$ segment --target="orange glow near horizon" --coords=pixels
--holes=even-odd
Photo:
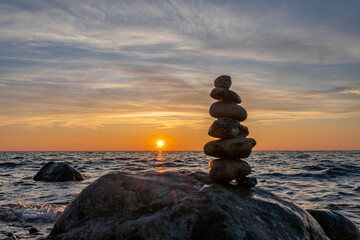
[[[208,129],[215,119],[206,116],[202,123],[196,126],[183,125],[166,128],[161,128],[148,124],[116,124],[96,128],[74,127],[34,127],[12,126],[0,127],[0,151],[160,151],[202,151],[205,144],[209,141],[217,140],[207,135]],[[263,150],[360,150],[360,128],[357,119],[310,119],[304,120],[262,123],[253,120],[251,112],[248,119],[241,123],[249,128],[250,133],[248,137],[256,139],[257,144],[253,151]],[[163,148],[156,144],[160,140],[164,142]]]
[[[96,129],[56,127],[50,128],[26,128],[17,126],[9,127],[0,127],[0,151],[160,151],[202,151],[205,144],[209,141],[216,140],[207,134],[208,128],[214,119],[209,118],[206,126],[196,129],[184,126],[165,129],[157,129],[151,126],[137,125],[115,125]],[[360,127],[349,120],[339,119],[329,119],[325,122],[322,120],[310,120],[304,121],[284,122],[268,125],[251,122],[248,125],[246,120],[243,124],[249,128],[250,133],[249,137],[253,138],[258,142],[254,149],[255,150],[360,150]],[[159,147],[156,143],[161,139],[164,143],[164,147]]]

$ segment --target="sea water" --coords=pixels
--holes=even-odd
[[[165,171],[182,169],[208,171],[208,163],[212,158],[207,156],[202,152],[167,152],[162,152],[0,152],[0,240],[11,234],[23,239],[40,239],[46,236],[51,230],[55,222],[68,204],[74,200],[81,190],[100,177],[110,172],[125,170],[137,173],[145,171]],[[324,209],[335,210],[349,218],[360,228],[360,151],[256,151],[246,160],[252,167],[252,175],[258,179],[257,186],[294,201],[306,209]],[[49,161],[65,162],[71,165],[83,174],[86,180],[79,182],[37,182],[32,179],[39,169]],[[41,231],[37,234],[30,234],[28,230],[34,227]]]

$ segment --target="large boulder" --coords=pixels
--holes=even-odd
[[[176,171],[174,172],[153,172],[139,173],[115,172],[102,177],[84,189],[72,203],[68,205],[47,238],[48,240],[73,239],[154,239],[194,239],[213,239],[282,240],[311,239],[315,240],[328,239],[319,224],[304,210],[292,202],[283,199],[264,190],[257,188],[250,190],[243,189],[236,185],[221,185],[211,181],[206,172],[196,172]]]
[[[64,182],[62,181],[81,181],[85,179],[82,174],[73,168],[73,167],[66,163],[56,162],[49,162],[43,166],[37,173],[33,178],[34,180],[39,181]]]
[[[313,216],[322,227],[327,236],[332,240],[360,240],[360,233],[359,229],[357,229],[356,225],[344,216],[339,213],[334,211],[324,210],[316,210],[308,209],[307,211]]]

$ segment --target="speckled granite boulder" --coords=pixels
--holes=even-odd
[[[184,240],[217,239],[237,240],[241,239],[264,240],[284,240],[309,239],[324,240],[328,239],[320,226],[307,212],[294,203],[257,188],[251,190],[243,189],[236,185],[223,185],[211,181],[206,172],[194,172],[176,171],[178,172],[150,173],[137,173],[115,172],[102,177],[84,189],[72,203],[68,205],[47,238],[49,240],[82,239],[90,240],[97,239],[151,239],[155,240],[166,239]]]

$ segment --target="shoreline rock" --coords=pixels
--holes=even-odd
[[[33,180],[38,181],[62,182],[65,181],[81,181],[85,180],[85,179],[82,174],[75,169],[73,167],[66,163],[56,162],[48,162],[41,168],[33,178]]]
[[[313,216],[323,229],[326,235],[332,240],[360,240],[360,233],[359,229],[357,229],[356,225],[344,216],[339,213],[334,211],[324,210],[318,210],[308,209],[307,211]]]
[[[213,239],[267,239],[271,240],[286,239],[306,239],[329,240],[322,229],[310,214],[291,201],[285,200],[269,192],[255,187],[250,190],[244,189],[236,185],[220,184],[210,180],[206,172],[198,172],[177,171],[160,173],[148,172],[141,173],[115,172],[102,177],[84,189],[72,203],[68,205],[56,223],[50,234],[46,239],[51,240],[76,239],[170,239],[188,240]]]

